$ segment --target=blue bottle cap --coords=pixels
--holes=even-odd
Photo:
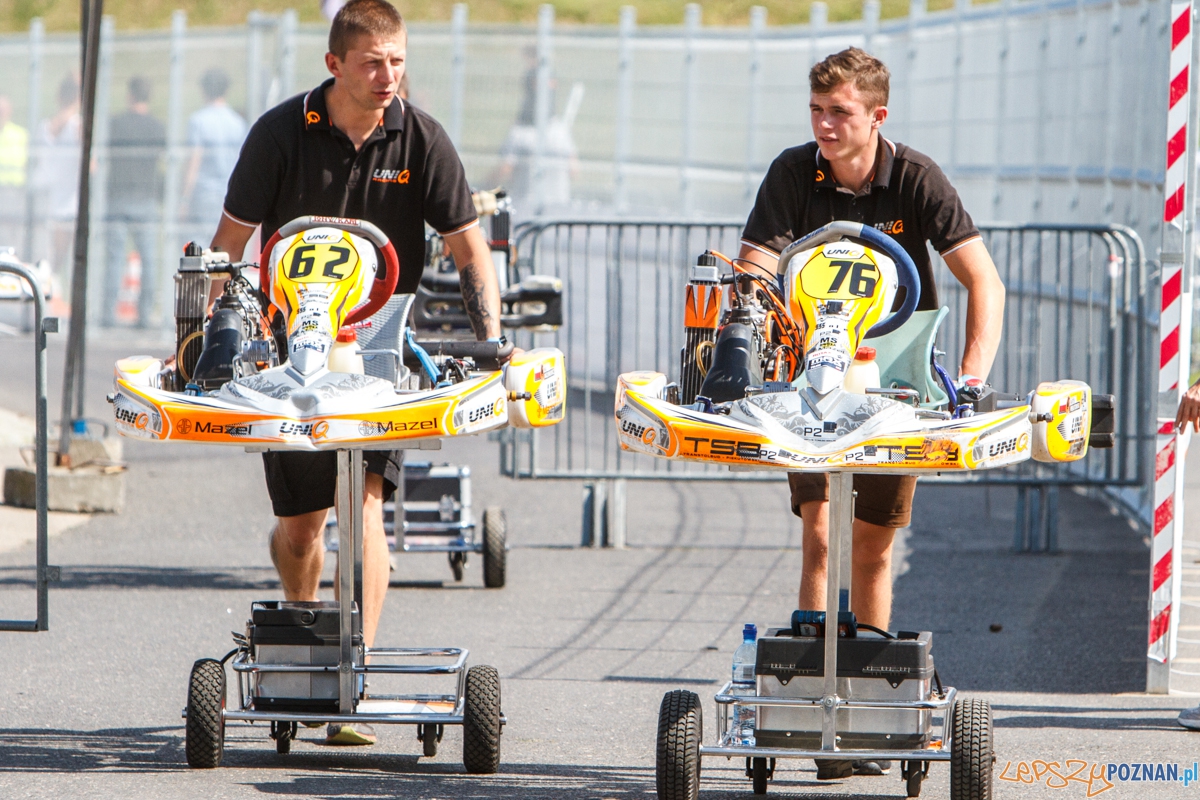
[[[757,635],[757,628],[755,624],[751,623],[745,623],[743,631],[743,641],[756,641]]]

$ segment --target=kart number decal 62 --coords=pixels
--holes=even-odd
[[[299,240],[283,258],[285,274],[289,280],[302,283],[315,282],[339,282],[352,278],[358,269],[360,260],[356,251],[349,242],[344,240],[334,243],[306,244]]]

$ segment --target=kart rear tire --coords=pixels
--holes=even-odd
[[[990,705],[985,701],[978,699],[958,700],[954,705],[952,725],[952,746],[950,800],[992,800],[994,754],[993,749],[993,725]]]
[[[185,749],[187,762],[190,767],[199,769],[214,768],[220,765],[222,759],[225,724],[223,712],[225,706],[226,684],[223,663],[214,659],[200,659],[195,662],[192,668],[189,681],[185,735]]]
[[[702,710],[699,696],[693,692],[685,690],[674,690],[664,695],[660,708],[656,753],[656,787],[659,800],[697,800],[699,792],[701,759],[699,749],[702,738]]]
[[[493,666],[480,665],[469,668],[465,680],[463,730],[463,762],[468,774],[495,774],[498,770],[500,761],[501,711],[501,686],[498,672]]]
[[[484,583],[486,588],[502,588],[506,582],[506,518],[501,507],[488,507],[483,513],[483,561]]]
[[[768,780],[768,768],[767,759],[763,757],[754,757],[752,761],[751,775],[754,795],[763,795],[767,794]]]

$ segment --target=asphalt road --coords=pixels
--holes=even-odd
[[[280,596],[264,543],[271,519],[258,457],[230,449],[127,443],[128,506],[124,515],[99,516],[51,541],[51,563],[63,565],[63,581],[52,588],[49,633],[0,635],[0,797],[241,798],[272,796],[336,798],[592,798],[653,796],[655,719],[663,691],[685,687],[700,693],[711,728],[713,692],[727,673],[742,623],[779,624],[793,609],[800,566],[800,527],[787,510],[784,486],[630,484],[628,550],[579,549],[581,485],[508,481],[497,475],[495,446],[483,439],[453,443],[434,458],[473,465],[476,508],[504,506],[512,544],[507,588],[484,590],[477,561],[458,585],[439,555],[403,555],[378,638],[381,645],[449,645],[470,647],[472,663],[491,663],[501,671],[506,718],[500,774],[470,777],[461,766],[461,735],[450,728],[437,758],[423,759],[412,728],[381,729],[377,747],[351,750],[324,747],[318,731],[303,731],[289,756],[277,756],[263,726],[230,725],[222,769],[194,772],[185,766],[181,714],[191,662],[230,650],[229,630],[241,630],[252,600]],[[1148,550],[1142,536],[1098,503],[1066,491],[1061,498],[1061,553],[1053,556],[1011,554],[1013,491],[922,487],[897,569],[894,626],[934,631],[937,664],[944,682],[994,703],[998,759],[996,797],[1085,798],[1089,786],[1015,781],[1021,761],[1172,762],[1190,765],[1200,752],[1200,737],[1174,725],[1185,698],[1139,695],[1143,682]],[[905,794],[897,775],[818,784],[811,761],[782,764],[769,793],[776,796],[899,797]],[[0,406],[28,414],[32,371],[27,342],[0,338]],[[32,609],[31,549],[0,554],[0,616],[28,615]],[[89,414],[106,414],[103,395],[114,356],[148,349],[114,334],[92,344]],[[738,762],[706,761],[701,798],[753,796]],[[1107,798],[1200,797],[1200,785],[1119,783],[1090,787]],[[922,797],[948,797],[948,767],[935,765]]]

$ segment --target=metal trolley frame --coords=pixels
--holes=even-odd
[[[238,685],[238,709],[225,709],[222,678],[219,715],[222,740],[225,721],[270,722],[279,752],[287,752],[298,723],[416,724],[426,757],[435,755],[445,725],[462,725],[470,730],[464,732],[464,761],[470,773],[496,772],[499,760],[499,735],[506,720],[500,709],[499,678],[494,668],[486,666],[466,667],[469,651],[464,648],[436,648],[368,647],[354,642],[353,615],[362,605],[363,540],[361,503],[354,501],[363,495],[363,449],[338,449],[337,454],[337,482],[336,505],[340,541],[350,543],[338,561],[339,660],[337,664],[255,663],[248,641],[230,654]],[[295,712],[283,710],[254,710],[256,677],[267,673],[336,673],[338,678],[338,710],[337,714]],[[363,696],[363,684],[369,675],[410,675],[455,676],[455,688],[453,694],[408,694]],[[185,719],[203,710],[194,701],[196,668],[213,660],[201,660],[194,667]],[[188,725],[188,758],[192,766],[218,766],[193,762],[192,725]],[[203,730],[198,744],[205,745]],[[220,761],[220,746],[215,761]]]
[[[931,761],[952,762],[952,772],[963,780],[952,780],[951,799],[984,796],[962,792],[981,783],[992,784],[991,717],[985,702],[975,709],[979,724],[964,725],[955,687],[937,689],[929,700],[903,701],[857,700],[837,696],[838,624],[824,625],[823,695],[819,697],[788,697],[733,695],[728,681],[715,696],[717,719],[716,744],[702,745],[699,702],[694,693],[678,691],[666,695],[660,715],[657,765],[659,798],[693,797],[698,788],[701,756],[745,757],[756,795],[765,793],[776,759],[900,760],[909,797],[917,797]],[[837,711],[855,708],[942,712],[941,736],[924,749],[845,749],[838,747]],[[772,707],[820,707],[822,711],[821,746],[815,749],[747,746],[735,742],[731,726],[731,709]],[[837,609],[849,574],[845,560],[851,553],[854,503],[853,472],[829,472],[829,530],[826,609]],[[974,763],[962,758],[973,747],[977,748]],[[962,738],[973,738],[977,741],[955,742],[956,730]],[[683,702],[672,702],[675,694]]]

